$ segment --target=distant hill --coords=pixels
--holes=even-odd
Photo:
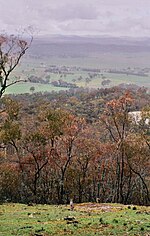
[[[55,35],[57,36],[47,37],[41,37],[35,38],[31,48],[30,50],[30,54],[34,55],[38,55],[46,57],[51,56],[88,56],[94,53],[96,54],[103,53],[112,53],[116,52],[127,53],[131,53],[150,52],[150,38],[127,38],[120,37],[122,38],[108,37],[100,37],[96,36],[94,37],[86,36],[88,37],[72,36],[59,36]]]

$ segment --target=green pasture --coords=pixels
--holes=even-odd
[[[46,85],[48,84],[39,84],[26,82],[24,83],[19,83],[11,86],[7,89],[5,94],[14,94],[29,93],[33,93],[30,90],[31,87],[33,86],[35,88],[34,92],[50,92],[55,91],[55,92],[59,91],[58,92],[63,90],[67,90],[67,88],[59,87],[55,87],[50,84]]]
[[[103,235],[132,235],[130,236],[137,235],[146,236],[150,235],[150,207],[134,206],[126,206],[118,204],[93,204],[95,203],[79,204],[75,205],[74,211],[70,211],[69,206],[59,205],[60,206],[52,205],[38,205],[30,206],[22,204],[10,204],[8,203],[0,205],[0,235],[3,236],[20,236],[47,236],[52,235],[56,236],[65,235],[86,236]]]
[[[104,87],[101,85],[102,79],[101,75],[95,77],[88,83],[86,83],[86,78],[88,77],[88,73],[93,73],[91,72],[85,72],[82,68],[102,69],[102,73],[106,78],[111,80],[111,83],[107,87],[115,86],[124,83],[130,83],[145,87],[150,88],[150,74],[148,77],[144,77],[138,76],[121,74],[107,73],[103,72],[108,69],[112,69],[113,68],[118,69],[130,67],[141,67],[139,68],[149,67],[150,56],[149,53],[133,53],[135,54],[127,53],[122,54],[120,53],[103,53],[96,55],[96,54],[89,57],[61,57],[41,58],[32,58],[28,57],[23,59],[21,64],[15,69],[11,75],[10,82],[14,78],[18,79],[27,80],[31,76],[37,76],[44,79],[48,75],[50,75],[50,82],[61,79],[68,82],[74,83],[80,87],[99,88]],[[7,89],[6,93],[15,93],[13,94],[22,93],[31,93],[30,89],[33,85],[35,88],[35,92],[40,92],[49,91],[47,92],[55,91],[66,90],[66,88],[62,88],[55,87],[50,84],[47,85],[43,84],[37,84],[28,82],[26,83],[22,83],[16,84],[12,86]],[[45,71],[50,65],[63,66],[73,66],[80,67],[80,70],[74,69],[73,74],[67,74],[66,77],[62,75],[45,72]],[[81,75],[83,80],[77,80]]]
[[[103,73],[103,74],[105,77],[105,79],[109,79],[111,81],[109,85],[105,86],[102,86],[101,83],[104,80],[100,77],[102,76],[99,76],[93,79],[88,83],[85,82],[85,80],[83,80],[79,83],[76,83],[80,86],[92,88],[102,88],[115,86],[123,83],[130,84],[135,84],[139,86],[150,87],[150,77],[146,77],[126,75],[110,73]]]
[[[106,79],[110,79],[111,83],[107,86],[102,86],[101,84],[102,80],[101,76],[94,78],[89,82],[87,83],[85,79],[88,76],[87,73],[82,72],[78,72],[73,75],[68,75],[65,77],[60,77],[60,75],[54,74],[50,74],[51,78],[50,77],[50,81],[57,81],[61,79],[68,82],[74,83],[78,86],[81,87],[96,88],[94,89],[101,88],[110,87],[118,85],[122,83],[128,83],[146,87],[149,88],[150,86],[150,77],[145,77],[125,75],[119,74],[103,73],[106,78]],[[44,91],[50,92],[55,91],[55,92],[63,90],[67,90],[67,88],[60,87],[56,87],[50,84],[31,83],[29,82],[22,82],[20,83],[19,83],[9,87],[6,91],[7,94],[11,93],[12,94],[27,93],[31,93],[30,88],[33,86],[35,89],[34,93],[35,92],[46,92]],[[79,81],[78,79],[81,75],[83,79]]]

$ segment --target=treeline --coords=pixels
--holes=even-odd
[[[104,110],[107,102],[113,99],[117,99],[125,93],[126,89],[121,88],[118,86],[112,88],[90,89],[85,89],[81,88],[75,89],[71,89],[67,91],[54,92],[48,93],[49,92],[41,93],[42,92],[30,94],[10,95],[11,98],[16,101],[21,102],[21,107],[24,112],[29,113],[34,113],[36,107],[43,103],[48,103],[51,108],[55,109],[59,108],[64,109],[64,108],[76,116],[80,116],[85,118],[88,123],[92,123],[98,120],[100,116]],[[140,110],[148,104],[150,104],[150,96],[146,88],[139,88],[138,87],[129,90],[132,96],[134,101],[130,110],[136,111]]]
[[[150,115],[150,108],[145,104],[148,104],[149,95],[143,88],[136,91],[126,92],[118,88],[96,90],[88,93],[84,91],[72,91],[64,93],[44,95],[20,95],[16,97],[4,97],[1,101],[0,132],[0,200],[27,203],[33,202],[38,203],[67,203],[71,197],[76,202],[94,201],[98,198],[100,202],[117,202],[127,204],[135,204],[148,205],[150,202],[150,134],[150,127],[149,123]],[[128,113],[140,109],[141,115],[139,122]]]

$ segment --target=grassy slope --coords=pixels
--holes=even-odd
[[[88,236],[97,235],[150,235],[150,207],[142,207],[136,206],[135,210],[132,205],[130,210],[127,206],[116,204],[88,204],[84,204],[76,205],[75,210],[70,212],[67,206],[57,206],[43,205],[29,206],[21,204],[4,204],[0,206],[0,235],[4,236],[17,235],[21,235],[25,236],[30,235],[42,236],[54,235],[56,236],[65,235]],[[70,216],[76,218],[72,221],[68,221],[63,218]]]

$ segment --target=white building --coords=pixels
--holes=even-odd
[[[140,111],[135,111],[127,113],[129,114],[129,116],[134,123],[138,124],[142,119],[142,112]],[[145,124],[148,124],[146,125],[150,124],[150,118],[145,118]],[[145,115],[149,115],[150,117],[150,114],[146,114],[145,112]]]

